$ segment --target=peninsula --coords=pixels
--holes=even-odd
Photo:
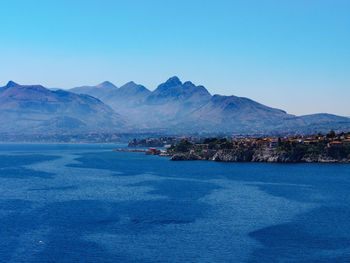
[[[280,138],[274,137],[233,138],[232,139],[222,138],[207,138],[198,143],[194,143],[184,139],[178,145],[173,145],[167,149],[167,154],[171,156],[170,160],[175,161],[203,160],[225,162],[263,162],[286,163],[350,163],[350,132],[337,134],[332,131],[325,135],[320,134],[308,136],[296,136]]]

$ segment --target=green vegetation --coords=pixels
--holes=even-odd
[[[327,135],[327,138],[335,138],[336,136],[336,135],[335,131],[331,130]]]
[[[204,144],[208,145],[208,149],[233,149],[233,143],[228,141],[226,138],[206,138],[205,140],[204,138],[203,144]]]
[[[231,139],[223,138],[206,138],[200,143],[191,143],[183,139],[179,144],[168,149],[169,155],[183,154],[182,159],[186,159],[186,154],[191,153],[190,159],[207,160],[211,158],[228,161],[268,161],[270,160],[278,162],[316,162],[320,161],[329,162],[350,162],[350,132],[346,133],[343,132],[338,134],[331,130],[328,134],[324,135],[320,134],[307,136],[297,136],[285,138],[268,137],[260,138],[235,138]]]
[[[321,134],[317,134],[317,138],[322,138],[320,139],[308,141],[308,143],[302,142],[298,143],[289,141],[282,141],[279,137],[278,147],[275,149],[279,152],[283,152],[288,154],[297,158],[307,157],[326,156],[331,158],[338,159],[349,158],[350,154],[350,142],[344,141],[340,138],[344,138],[348,134],[343,133],[337,134],[333,131],[330,131],[325,137]]]
[[[181,153],[187,152],[192,148],[193,144],[184,139],[182,139],[180,143],[174,146],[175,145],[173,145],[168,149],[173,151],[176,152],[183,152]]]

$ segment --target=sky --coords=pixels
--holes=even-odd
[[[39,1],[33,0],[0,0],[0,87],[10,80],[23,84],[40,84],[50,88],[69,88],[85,85],[95,85],[107,80],[119,86],[132,80],[152,90],[174,74],[184,81],[189,80],[198,85],[204,85],[212,94],[233,95],[247,97],[269,106],[284,109],[289,113],[299,115],[324,112],[350,116],[350,0],[243,0],[239,1],[229,0],[146,0],[111,1],[105,0],[74,0]]]

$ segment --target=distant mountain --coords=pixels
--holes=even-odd
[[[132,81],[125,84],[119,88],[110,82],[106,81],[102,83],[95,86],[87,86],[77,87],[69,90],[72,92],[80,94],[87,94],[95,97],[103,101],[112,107],[116,110],[122,110],[126,107],[130,107],[138,104],[143,102],[148,96],[151,92],[143,86],[137,84]]]
[[[74,88],[69,91],[80,94],[87,94],[89,95],[103,100],[108,99],[110,94],[113,94],[114,91],[118,89],[114,84],[108,81],[106,81],[94,86],[83,86]]]
[[[136,107],[144,102],[145,100],[151,93],[148,89],[141,85],[135,83],[132,81],[125,84],[118,89],[113,91],[104,101],[117,111],[121,113],[127,113],[130,108]]]
[[[307,124],[315,123],[316,122],[320,123],[329,122],[348,122],[349,120],[349,118],[347,117],[339,116],[331,114],[323,113],[319,113],[317,114],[305,115],[298,117],[302,120]]]
[[[278,131],[282,131],[292,133],[303,133],[310,134],[320,132],[327,132],[331,129],[339,131],[350,131],[350,118],[324,113],[319,113],[317,114],[313,114],[300,116],[296,116],[293,118],[289,118],[285,120],[279,125],[275,126],[274,130]]]
[[[51,91],[40,85],[20,85],[10,80],[6,86],[0,88],[0,128],[1,132],[20,132],[33,133],[64,132],[115,131],[121,131],[127,127],[127,121],[117,113],[98,99],[89,95],[81,94],[80,95],[70,92],[62,90]]]
[[[177,76],[169,78],[166,82],[159,85],[154,91],[150,91],[143,86],[130,82],[119,88],[102,89],[104,85],[89,87],[74,88],[70,91],[85,93],[99,98],[122,115],[126,116],[139,127],[143,128],[167,130],[173,132],[218,132],[256,133],[285,132],[291,133],[298,132],[310,132],[327,131],[331,129],[343,130],[350,129],[350,118],[327,114],[317,114],[301,116],[296,116],[289,114],[282,110],[266,106],[247,98],[232,96],[211,95],[203,86],[197,86],[189,81],[182,83]]]
[[[159,85],[156,90],[151,93],[146,100],[146,104],[156,105],[165,104],[172,102],[178,102],[182,104],[186,104],[190,105],[194,104],[196,105],[204,103],[209,101],[211,97],[210,93],[202,86],[195,86],[192,82],[188,81],[184,83],[181,82],[177,76],[171,78],[164,83]]]
[[[253,131],[259,131],[269,129],[273,129],[276,125],[281,123],[287,119],[294,118],[294,116],[286,113],[285,111],[265,106],[250,99],[241,97],[215,95],[211,97],[210,101],[192,112],[176,126],[179,128],[184,127],[192,129],[221,132],[226,131],[224,132],[232,131],[237,132],[242,131],[246,132]]]
[[[210,101],[211,95],[203,86],[196,86],[192,83],[188,81],[183,83],[176,77],[172,77],[164,83],[160,84],[145,100],[143,104],[136,108],[137,116],[142,116],[141,121],[144,121],[148,126],[165,128],[172,124],[177,123],[187,116],[192,112]]]
[[[70,90],[73,92],[83,92],[92,96],[95,96],[105,102],[122,115],[127,115],[130,120],[144,128],[165,128],[172,123],[176,121],[209,101],[211,97],[210,93],[202,86],[196,86],[192,83],[188,81],[183,84],[178,77],[172,77],[164,83],[159,85],[155,91],[151,92],[143,86],[130,82],[117,89],[115,89],[111,92],[106,90],[107,97],[105,94],[97,94],[98,86],[87,89],[75,88]]]

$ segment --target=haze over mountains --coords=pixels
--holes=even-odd
[[[124,116],[134,123],[143,128],[159,128],[182,132],[227,132],[258,133],[263,132],[268,133],[273,131],[280,132],[306,132],[327,131],[331,129],[350,129],[350,118],[328,114],[317,114],[302,116],[296,116],[289,114],[282,110],[266,106],[247,98],[232,96],[211,95],[203,86],[197,86],[189,81],[182,83],[178,77],[172,77],[160,85],[152,92],[143,86],[130,82],[119,88],[115,87],[111,88],[111,83],[105,82],[93,87],[84,87],[74,88],[69,91],[95,96],[110,106],[117,112]]]
[[[219,133],[247,133],[296,132],[311,133],[333,129],[340,130],[350,130],[350,118],[327,114],[319,114],[300,116],[291,115],[282,110],[266,106],[247,98],[232,96],[211,95],[203,86],[197,86],[189,81],[181,82],[178,77],[172,77],[160,85],[153,91],[133,82],[129,82],[119,88],[107,81],[95,86],[85,86],[74,88],[68,91],[64,90],[50,90],[38,85],[20,85],[11,81],[5,86],[0,88],[0,128],[3,133],[59,133],[120,132],[159,131],[170,134]]]
[[[121,131],[128,126],[124,118],[119,115],[108,106],[96,98],[84,94],[80,95],[70,92],[62,90],[49,90],[40,85],[20,85],[11,81],[5,86],[0,88],[0,124],[1,132],[22,133],[42,133],[55,132],[59,133],[72,132],[95,131],[103,132],[104,131]]]

